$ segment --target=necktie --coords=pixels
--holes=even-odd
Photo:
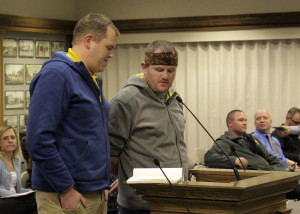
[[[270,135],[271,134],[267,134],[266,137],[267,137],[269,141],[273,151],[278,154],[279,154],[279,150],[275,142]]]

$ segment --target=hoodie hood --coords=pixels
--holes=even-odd
[[[80,65],[83,64],[82,61],[75,62],[68,56],[68,52],[58,51],[60,52],[57,52],[53,54],[51,59],[45,62],[44,61],[43,67],[47,65],[48,63],[57,62],[63,62],[76,69],[76,70],[80,70]]]
[[[135,75],[133,75],[131,76],[125,84],[124,83],[123,89],[127,87],[132,86],[137,87],[141,92],[146,94],[154,98],[155,99],[159,99],[158,97],[152,89],[148,85],[144,80],[144,75],[143,73],[139,73]],[[166,104],[168,104],[177,94],[173,89],[169,88],[165,97]]]
[[[139,73],[140,74],[133,75],[130,77],[124,85],[123,88],[125,88],[129,86],[134,86],[138,88],[146,90],[148,87],[147,83],[144,81],[143,74]]]
[[[77,72],[87,84],[90,87],[97,99],[99,99],[99,96],[103,96],[100,92],[91,75],[82,61],[73,61],[73,59],[67,55],[69,55],[69,53],[67,52],[60,51],[53,54],[51,59],[45,62],[42,67],[43,68],[47,66],[51,66],[52,63],[56,64],[58,63],[62,63],[66,64],[70,67],[72,68],[72,72]],[[69,51],[73,51],[71,50],[69,49]]]

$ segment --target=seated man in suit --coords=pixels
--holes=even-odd
[[[282,151],[283,149],[283,154],[289,159],[299,163],[300,161],[300,134],[299,130],[300,120],[300,109],[295,107],[292,107],[287,113],[285,123],[284,121],[283,127],[287,128],[288,129],[287,136],[282,136],[282,133],[278,130],[276,130],[272,132],[272,136],[276,137],[279,141],[281,145]]]
[[[254,118],[254,124],[256,128],[252,135],[258,138],[270,153],[274,156],[278,158],[285,167],[294,170],[299,168],[294,161],[288,159],[284,155],[279,142],[278,139],[273,136],[270,135],[270,129],[272,125],[272,120],[269,113],[265,110],[258,110],[255,115]]]

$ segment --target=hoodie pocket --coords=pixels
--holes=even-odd
[[[108,176],[109,170],[109,152],[107,148],[108,146],[105,140],[91,140],[87,142],[86,146],[82,151],[77,160],[73,165],[70,171],[75,181],[82,181],[80,182],[96,180]]]

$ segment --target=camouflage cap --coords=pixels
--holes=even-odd
[[[152,53],[148,52],[146,53],[145,54],[145,61],[146,65],[166,65],[177,66],[178,64],[178,55],[179,54],[170,52]]]

